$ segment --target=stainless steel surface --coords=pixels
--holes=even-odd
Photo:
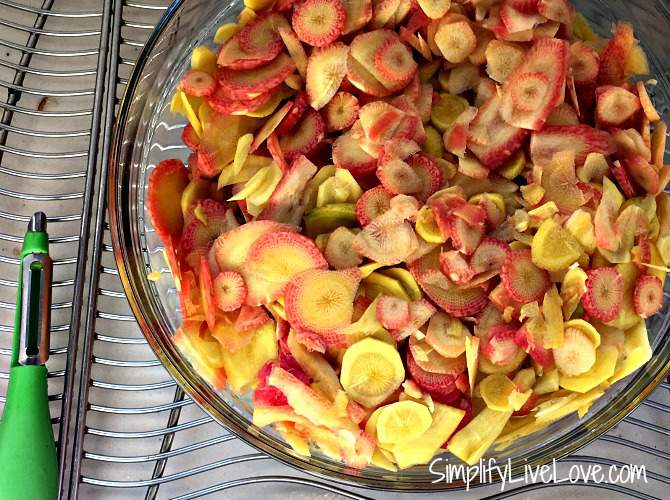
[[[22,265],[22,283],[21,316],[19,339],[18,362],[23,365],[45,365],[49,357],[50,335],[49,329],[50,325],[53,263],[49,255],[42,253],[30,253],[23,258]],[[32,325],[35,330],[35,335],[29,330],[31,318],[37,318],[37,325]],[[34,227],[32,218],[29,227]],[[29,343],[32,335],[34,344]],[[33,287],[37,287],[36,295]]]
[[[26,222],[38,207],[49,215],[55,281],[50,369],[50,396],[55,424],[69,430],[60,435],[64,498],[285,498],[362,498],[408,498],[406,494],[392,494],[345,488],[319,481],[261,455],[216,424],[184,395],[154,357],[131,315],[117,275],[105,219],[104,176],[99,175],[106,163],[114,109],[141,47],[166,6],[158,1],[62,1],[0,0],[0,282],[0,394],[4,394],[18,269],[17,254]],[[602,485],[608,492],[591,485],[540,484],[516,485],[504,495],[522,498],[615,497],[664,498],[670,485],[670,384],[664,383],[631,415],[602,438],[558,465],[564,476],[572,465],[645,464],[648,481],[629,485]],[[458,495],[473,498],[500,493],[498,485]]]
[[[48,254],[30,254],[23,258],[22,266],[23,282],[21,305],[21,322],[19,342],[19,364],[46,364],[49,356],[52,288],[53,262]],[[38,321],[37,353],[29,352],[28,340],[30,333],[28,329],[28,322],[31,315],[31,308],[38,308],[36,315]],[[28,224],[28,232],[47,232],[47,216],[42,212],[36,212],[31,217]],[[33,282],[33,275],[38,273],[38,299],[36,303],[31,301]],[[34,262],[39,264],[33,269]]]
[[[109,37],[101,37],[101,2],[90,2],[82,9],[82,2],[55,2],[51,0],[20,2],[1,0],[0,5],[0,220],[0,331],[11,332],[16,292],[20,245],[30,215],[38,209],[49,215],[51,252],[54,270],[50,359],[48,363],[51,408],[61,463],[66,463],[67,443],[73,389],[81,307],[85,280],[89,225],[96,174],[96,157],[103,86],[96,81],[96,71],[106,66],[99,56]],[[0,347],[0,390],[5,394],[9,356],[9,335],[3,335]]]
[[[28,230],[34,232],[47,232],[47,220],[46,215],[42,212],[37,212],[32,215],[29,221]]]

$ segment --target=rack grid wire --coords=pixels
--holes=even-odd
[[[373,492],[316,479],[284,465],[251,448],[205,415],[180,389],[161,366],[146,343],[126,301],[114,261],[105,210],[105,175],[115,108],[142,46],[167,6],[166,2],[123,0],[0,0],[0,333],[0,410],[4,402],[21,238],[31,213],[39,209],[49,214],[49,230],[55,263],[51,359],[48,364],[54,432],[58,435],[62,498],[276,498],[407,498],[407,494]],[[646,464],[647,482],[601,485],[612,497],[663,498],[670,486],[670,383],[662,383],[641,406],[603,437],[557,465],[563,477],[572,465]],[[458,494],[462,497],[598,497],[604,492],[592,484],[515,484],[502,493],[497,485]],[[439,498],[445,494],[426,494],[426,498]]]

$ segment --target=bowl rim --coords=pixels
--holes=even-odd
[[[134,316],[151,349],[168,373],[184,391],[207,415],[248,444],[291,467],[319,478],[345,485],[381,491],[414,491],[418,492],[457,491],[466,488],[464,481],[431,483],[409,481],[392,481],[351,474],[354,470],[343,465],[336,470],[332,467],[332,463],[313,457],[304,458],[292,453],[285,445],[262,430],[246,423],[245,419],[235,411],[223,412],[219,410],[223,406],[228,406],[208,384],[194,383],[194,379],[183,374],[196,371],[175,348],[163,341],[162,336],[155,334],[133,282],[134,269],[130,266],[129,251],[132,252],[127,231],[123,229],[124,222],[118,211],[126,205],[117,201],[123,197],[125,186],[118,184],[118,176],[129,169],[120,167],[122,141],[129,111],[149,56],[173,18],[188,0],[174,0],[159,20],[140,53],[123,93],[115,120],[107,169],[107,197],[109,221],[114,257],[125,294]],[[574,434],[564,436],[558,441],[562,444],[556,447],[554,454],[543,457],[534,456],[526,463],[533,466],[564,458],[599,438],[631,413],[663,380],[670,371],[670,356],[664,366],[660,367],[654,377],[623,407],[594,429],[576,428]],[[512,477],[523,475],[523,466],[512,468]],[[501,481],[499,476],[492,483],[472,484],[470,488],[494,484]],[[629,385],[635,382],[634,378],[629,381]]]

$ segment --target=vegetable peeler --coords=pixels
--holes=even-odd
[[[0,500],[37,499],[56,499],[58,492],[58,466],[48,400],[46,362],[49,357],[52,262],[48,252],[47,218],[43,212],[37,212],[31,217],[22,248],[9,379],[6,403],[0,426]]]

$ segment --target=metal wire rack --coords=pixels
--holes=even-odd
[[[48,212],[53,255],[55,259],[52,346],[49,367],[53,422],[58,441],[62,473],[61,498],[194,498],[203,496],[233,498],[317,498],[399,498],[404,495],[372,492],[314,479],[272,460],[243,443],[202,413],[166,373],[148,347],[127,305],[114,262],[105,211],[105,170],[114,111],[141,47],[167,6],[159,0],[42,0],[0,0],[0,333],[0,370],[0,409],[4,403],[18,268],[18,251],[29,215],[38,209]],[[601,485],[618,497],[661,498],[670,485],[670,384],[664,382],[632,415],[596,442],[558,465],[564,473],[573,465],[646,464],[647,483]],[[474,498],[490,495],[544,498],[603,495],[593,485],[576,484],[518,485],[502,493],[497,485],[462,494]]]

